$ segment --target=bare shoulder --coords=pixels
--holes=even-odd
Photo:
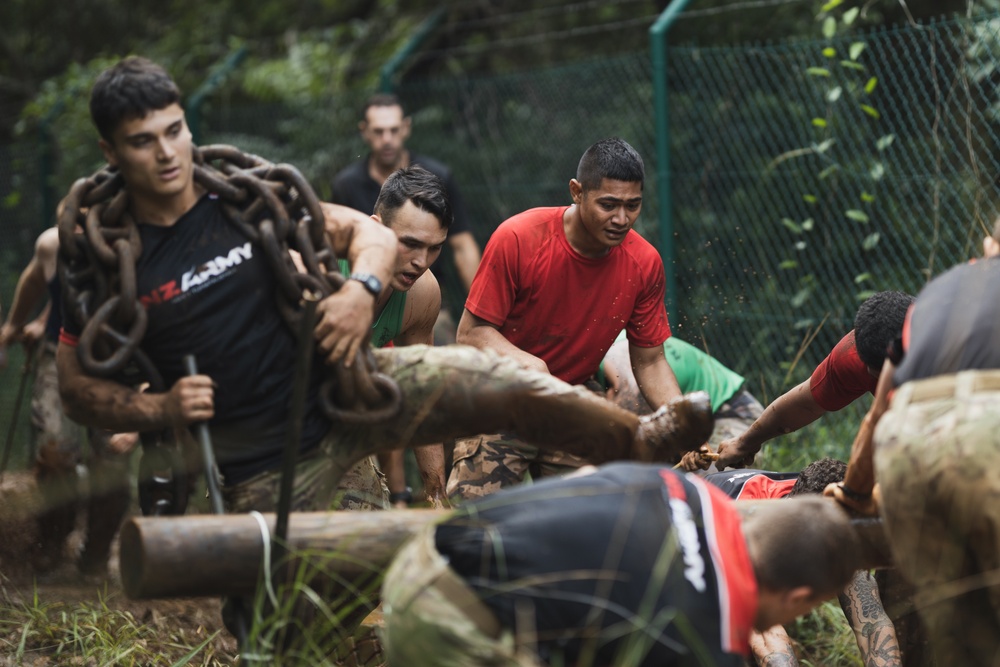
[[[36,240],[35,248],[40,257],[51,256],[55,256],[59,248],[59,240],[58,229],[55,227],[50,227],[41,233]]]
[[[369,216],[360,211],[343,205],[326,202],[321,202],[321,207],[324,214],[326,228],[328,233],[334,234],[366,222],[374,222]]]

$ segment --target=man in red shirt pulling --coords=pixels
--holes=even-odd
[[[720,470],[727,466],[739,467],[752,464],[753,459],[765,441],[803,428],[828,412],[841,410],[867,392],[873,393],[888,349],[901,335],[906,312],[913,300],[913,296],[897,291],[882,291],[872,296],[863,303],[857,312],[853,330],[843,337],[826,358],[817,366],[810,378],[774,400],[748,430],[738,437],[719,443],[717,465]]]
[[[641,156],[624,139],[612,138],[597,142],[585,152],[569,187],[573,205],[530,209],[503,222],[492,235],[471,288],[457,334],[456,341],[516,359],[528,368],[548,373],[571,384],[582,384],[593,375],[622,328],[626,329],[632,368],[641,392],[651,406],[661,407],[682,394],[664,354],[663,343],[671,334],[664,305],[665,275],[659,253],[632,228],[642,208],[644,168]],[[529,469],[533,477],[565,472],[585,463],[580,459],[561,453],[538,451],[510,432],[465,439],[456,444],[448,495],[469,498],[485,495],[523,480]]]

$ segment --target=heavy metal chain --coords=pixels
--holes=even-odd
[[[81,332],[77,351],[81,367],[89,374],[106,378],[122,373],[131,362],[150,383],[152,391],[166,391],[161,376],[139,347],[148,323],[145,309],[138,299],[135,264],[142,252],[138,229],[128,209],[128,197],[121,174],[107,168],[73,184],[58,222],[61,255],[60,274],[69,314]],[[219,196],[226,218],[252,242],[260,245],[275,278],[278,309],[291,330],[297,333],[304,290],[325,297],[337,291],[345,281],[338,269],[337,258],[326,234],[322,208],[310,185],[292,165],[274,164],[230,146],[216,145],[194,149],[194,182]],[[320,388],[320,405],[331,419],[349,423],[375,423],[398,414],[402,406],[400,389],[392,379],[378,371],[367,340],[350,368],[339,362]],[[297,269],[289,250],[297,251],[307,271]]]

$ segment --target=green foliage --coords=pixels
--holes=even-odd
[[[823,195],[838,194],[846,186],[858,189],[857,200],[867,207],[875,201],[874,183],[884,176],[884,165],[870,156],[886,151],[894,141],[894,134],[886,134],[875,142],[874,149],[859,153],[857,142],[847,140],[845,133],[855,133],[854,123],[864,122],[852,111],[859,110],[871,120],[878,121],[882,117],[870,98],[877,85],[877,77],[865,74],[866,67],[862,60],[867,48],[867,42],[856,40],[847,45],[848,60],[840,60],[841,70],[832,71],[823,67],[812,66],[805,68],[805,75],[815,79],[830,79],[829,83],[814,87],[821,102],[810,122],[817,136],[810,147],[785,152],[787,156],[823,155],[824,161],[817,165],[813,183],[807,183],[803,201],[812,204],[831,198]],[[820,51],[822,57],[831,58],[839,51],[832,42],[840,30],[845,30],[854,24],[859,14],[858,7],[844,8],[843,0],[835,0],[823,5],[818,16],[825,44]],[[829,258],[824,256],[816,262],[800,262],[786,257],[779,264],[780,269],[801,268],[803,272],[798,289],[788,300],[793,309],[803,308],[814,292],[818,271],[825,267]],[[794,249],[801,252],[809,248],[814,239],[810,233],[817,225],[815,216],[808,219],[809,225],[798,225],[785,216],[780,222],[785,228],[800,236],[793,244]],[[870,212],[857,206],[842,210],[846,219],[867,225],[872,222]],[[881,238],[881,232],[871,230],[856,242],[864,252],[874,250]],[[855,174],[860,168],[867,171],[871,183],[851,179],[850,183],[837,175],[847,166]],[[829,211],[819,213],[819,227],[831,222]],[[866,280],[872,280],[871,272],[865,272]]]

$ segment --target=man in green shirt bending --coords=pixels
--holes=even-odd
[[[682,393],[706,391],[711,399],[714,421],[714,427],[709,443],[714,450],[721,441],[735,437],[747,430],[764,410],[759,401],[745,389],[745,379],[708,354],[672,335],[663,344],[665,356],[676,377]],[[627,341],[623,332],[607,352],[596,377],[597,381],[606,392],[608,399],[619,406],[639,414],[645,414],[653,411],[640,393],[629,362]]]

